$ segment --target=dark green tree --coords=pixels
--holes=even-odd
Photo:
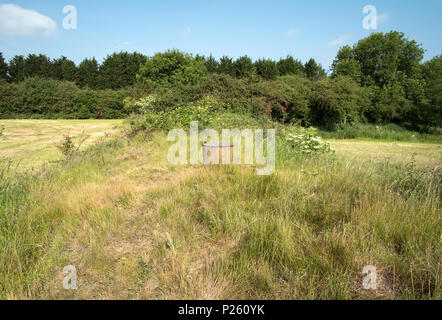
[[[8,79],[8,66],[3,57],[3,55],[0,51],[0,80],[4,80],[7,81]]]
[[[77,74],[77,78],[76,82],[78,86],[83,87],[88,87],[94,90],[97,86],[98,82],[99,67],[96,58],[90,59],[85,59],[79,64]]]
[[[24,77],[30,77],[51,78],[52,76],[52,64],[50,59],[45,55],[40,54],[40,55],[31,54],[24,60]]]
[[[361,67],[362,78],[362,84],[367,85],[375,84],[380,87],[391,84],[399,79],[399,72],[410,78],[420,78],[420,62],[423,58],[424,51],[415,41],[411,41],[405,38],[403,33],[393,31],[389,33],[375,33],[359,41],[352,50],[352,54],[359,63]]]
[[[215,73],[219,71],[219,62],[214,58],[212,54],[207,58],[206,59],[206,67],[208,72],[211,73]]]
[[[195,59],[191,55],[183,53],[177,50],[170,50],[163,53],[158,53],[148,59],[145,64],[141,67],[137,76],[138,81],[142,82],[151,81],[158,86],[165,88],[172,88],[178,86],[192,86],[197,84],[202,81],[207,74],[207,70],[204,61]]]
[[[136,82],[136,76],[142,64],[143,66],[147,58],[145,56],[135,52],[135,53],[130,54],[126,52],[121,52],[110,55],[104,60],[99,69],[98,86],[103,89],[116,89],[131,86]]]
[[[349,76],[358,83],[361,83],[362,76],[361,71],[361,66],[358,60],[356,60],[353,50],[350,46],[343,46],[338,52],[337,56],[333,62],[331,67],[332,73],[332,78],[340,75],[345,76]]]
[[[23,81],[25,78],[25,72],[24,74],[25,66],[25,58],[22,56],[14,56],[9,62],[8,70],[9,72],[10,81],[16,83]]]
[[[249,77],[253,74],[255,73],[255,68],[254,66],[251,58],[247,56],[243,56],[239,58],[234,62],[234,64],[235,74],[237,78],[244,78]]]
[[[278,61],[277,65],[280,73],[280,75],[303,75],[304,73],[304,67],[302,63],[298,60],[296,60],[290,55],[289,54],[286,58],[282,58]]]
[[[316,62],[312,57],[305,65],[304,67],[305,73],[308,79],[313,80],[320,80],[326,77],[326,73],[322,66]]]
[[[232,76],[233,77],[237,76],[236,75],[235,67],[233,62],[232,58],[225,56],[223,56],[220,60],[218,71],[220,73]]]
[[[254,63],[254,65],[256,69],[257,74],[266,80],[272,80],[276,78],[279,74],[278,66],[277,65],[275,61],[268,59],[260,59]]]
[[[424,108],[423,112],[424,122],[430,125],[438,127],[442,127],[442,55],[439,55],[426,62],[422,66],[422,71],[424,79],[426,83],[425,94],[430,103]]]
[[[53,60],[52,65],[52,78],[57,80],[64,81],[75,81],[77,77],[77,68],[74,62],[68,59],[64,56],[61,57],[61,58]]]

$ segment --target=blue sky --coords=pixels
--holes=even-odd
[[[364,0],[312,0],[308,1],[286,0],[261,1],[237,0],[200,0],[196,1],[158,0],[128,0],[124,1],[108,0],[56,0],[38,1],[32,0],[0,1],[0,51],[8,59],[17,54],[43,53],[53,58],[64,55],[78,63],[85,57],[96,57],[100,62],[107,54],[117,51],[136,51],[149,55],[172,48],[196,54],[238,57],[246,54],[255,59],[263,57],[276,59],[291,54],[304,62],[312,56],[328,70],[340,46],[354,43],[373,32],[362,27],[364,16],[362,10],[365,5],[375,5],[378,15],[378,28],[374,32],[403,31],[408,38],[416,40],[427,50],[426,59],[442,53],[442,0],[386,0],[382,1]],[[13,4],[22,8],[36,11],[36,19],[43,18],[36,24],[28,23],[21,25],[15,24],[8,12],[8,19],[1,15],[3,4]],[[77,10],[78,26],[76,30],[63,30],[63,16],[62,10],[65,5],[74,5]]]

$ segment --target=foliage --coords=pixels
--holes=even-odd
[[[296,126],[288,126],[281,130],[280,139],[281,142],[284,146],[289,154],[317,155],[322,154],[331,153],[332,151],[329,143],[325,142],[318,134],[317,129],[311,127],[307,128]]]
[[[8,66],[3,57],[3,55],[0,51],[0,81],[4,80],[4,81],[8,80]]]
[[[107,57],[100,66],[98,78],[98,87],[102,89],[119,89],[117,88],[132,86],[136,80],[136,76],[140,70],[140,66],[144,64],[147,58],[143,55],[136,52],[133,53],[121,52],[107,56]]]
[[[278,66],[277,65],[275,61],[268,59],[260,59],[254,63],[258,75],[262,77],[263,79],[268,80],[274,80],[279,74]]]
[[[235,76],[238,78],[246,78],[251,76],[256,72],[251,58],[247,56],[243,56],[239,58],[234,62]]]
[[[312,96],[312,87],[310,81],[304,77],[300,76],[287,75],[277,79],[277,85],[279,89],[283,93],[287,100],[286,117],[286,122],[293,123],[298,123],[306,126],[310,124],[310,103]]]
[[[14,56],[9,62],[8,68],[9,76],[9,81],[17,83],[23,81],[25,77],[25,58],[22,56]]]
[[[82,145],[89,137],[90,136],[85,135],[77,137],[78,142],[74,142],[74,139],[68,134],[64,136],[63,140],[56,144],[57,149],[59,149],[65,157],[66,159],[70,159],[78,153]]]
[[[304,68],[305,74],[308,79],[313,80],[320,80],[326,77],[326,73],[322,66],[316,62],[312,57],[305,65]]]
[[[319,132],[322,137],[329,139],[369,139],[393,141],[427,142],[437,143],[442,144],[441,132],[440,130],[429,133],[420,133],[407,130],[395,124],[379,125],[354,123],[356,124],[348,124],[334,131],[330,131],[320,130]]]
[[[127,96],[127,92],[120,90],[109,90],[95,91],[89,88],[81,89],[77,87],[75,83],[63,81],[63,82],[50,79],[34,78],[29,78],[19,83],[0,83],[0,117],[8,117],[13,116],[39,118],[76,118],[80,119],[95,118],[124,118],[127,114],[123,107],[123,100]]]
[[[293,56],[289,55],[285,58],[281,58],[278,62],[277,65],[280,75],[284,76],[285,75],[304,75],[304,67],[301,61],[297,60],[294,59]]]
[[[56,145],[56,146],[62,153],[66,158],[69,158],[76,152],[77,148],[74,143],[72,138],[68,135],[66,135],[62,141],[57,144]]]
[[[363,112],[370,107],[369,92],[365,89],[360,87],[349,77],[341,76],[332,79],[328,78],[314,83],[313,87],[312,98],[310,105],[310,119],[311,123],[330,129],[350,123],[360,121],[363,116]]]
[[[423,122],[431,126],[440,127],[442,126],[442,55],[439,55],[424,63],[422,67],[422,71],[426,84],[425,90],[425,94],[428,99],[430,103],[423,108],[422,112]]]
[[[83,87],[88,87],[92,89],[96,89],[98,85],[99,68],[98,63],[95,58],[90,59],[85,59],[79,64],[78,69],[76,82],[78,86]]]
[[[170,89],[179,86],[183,87],[194,86],[201,82],[207,73],[207,70],[203,61],[197,60],[190,55],[188,55],[176,50],[170,50],[164,53],[157,53],[152,57],[147,59],[146,63],[141,68],[137,77],[138,81],[141,82],[152,81],[158,88]]]
[[[220,58],[220,60],[218,68],[218,72],[221,74],[230,75],[228,76],[235,77],[236,73],[235,66],[232,58],[225,56],[224,56]]]

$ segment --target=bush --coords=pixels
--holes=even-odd
[[[177,86],[194,86],[201,82],[207,74],[207,70],[204,62],[193,58],[192,56],[176,50],[170,50],[164,53],[158,53],[151,57],[146,62],[140,69],[137,80],[142,83],[147,81],[151,81],[158,87],[169,89],[171,89]]]
[[[110,89],[108,90],[99,91],[97,95],[97,108],[95,114],[95,118],[102,119],[120,119],[126,117],[127,115],[124,108],[124,100],[127,94],[124,90],[115,91]]]
[[[76,99],[77,107],[76,118],[81,119],[87,119],[95,117],[98,104],[98,100],[97,93],[90,89],[85,89],[78,92]]]
[[[281,130],[280,140],[285,147],[287,152],[291,154],[316,155],[330,153],[332,152],[330,144],[322,140],[322,137],[318,136],[318,132],[314,127],[306,128],[295,126],[291,126],[285,128]]]
[[[299,76],[284,76],[277,79],[277,84],[280,89],[284,94],[287,100],[286,117],[286,122],[293,123],[298,123],[304,126],[308,126],[309,124],[310,107],[309,107],[312,96],[311,82],[307,79],[303,77]]]
[[[310,114],[309,118],[311,123],[327,129],[331,129],[351,123],[357,122],[362,120],[364,111],[370,108],[369,92],[367,88],[362,88],[350,78],[345,76],[339,76],[332,79],[329,78],[313,83],[313,88],[312,99],[310,105]]]
[[[62,153],[66,158],[67,159],[69,159],[78,153],[79,149],[80,149],[82,144],[90,137],[88,136],[80,137],[78,138],[78,142],[76,145],[73,138],[69,135],[65,135],[64,139],[55,145]]]

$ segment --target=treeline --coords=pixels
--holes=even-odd
[[[358,122],[379,124],[394,123],[415,130],[425,131],[442,125],[442,55],[423,63],[424,49],[414,41],[407,39],[402,33],[393,31],[389,33],[375,33],[357,43],[353,47],[347,46],[340,49],[332,65],[330,77],[313,58],[305,64],[289,55],[279,60],[261,59],[254,61],[246,56],[234,59],[225,56],[219,59],[213,57],[195,56],[172,50],[149,57],[136,53],[115,53],[109,56],[99,65],[95,59],[86,59],[77,66],[65,57],[52,60],[43,55],[16,56],[6,63],[0,54],[0,78],[4,79],[0,87],[0,117],[9,117],[20,114],[37,116],[78,118],[91,117],[103,118],[122,117],[132,112],[137,112],[137,99],[154,96],[152,108],[157,111],[189,105],[209,95],[214,97],[230,110],[245,110],[253,114],[265,114],[275,120],[290,123],[319,126],[330,129]]]
[[[148,59],[145,55],[136,52],[134,53],[120,52],[107,56],[100,65],[95,58],[85,59],[77,66],[74,62],[63,56],[58,59],[51,59],[45,55],[30,54],[26,57],[22,56],[14,56],[7,64],[0,52],[0,78],[10,83],[19,83],[28,78],[36,77],[61,81],[71,81],[81,88],[88,87],[92,89],[117,89],[131,86],[135,84],[137,74],[141,66],[145,64]],[[211,55],[207,57],[196,55],[195,60],[204,62],[208,73],[222,73],[238,78],[245,78],[256,74],[267,80],[274,79],[278,76],[290,74],[303,75],[310,79],[320,79],[326,77],[326,71],[313,58],[304,64],[291,56],[275,61],[268,59],[260,59],[254,62],[247,55],[236,59],[224,56],[218,60]]]
[[[0,52],[0,78],[10,83],[19,83],[23,81],[27,78],[37,77],[45,79],[49,79],[74,82],[78,86],[82,88],[87,87],[93,89],[116,89],[131,86],[136,82],[136,75],[141,65],[145,63],[147,57],[138,53],[132,53],[122,52],[109,55],[100,66],[95,58],[89,59],[84,59],[78,66],[72,61],[63,56],[58,59],[51,59],[45,55],[39,55],[31,54],[26,57],[22,56],[14,56],[7,64]]]

